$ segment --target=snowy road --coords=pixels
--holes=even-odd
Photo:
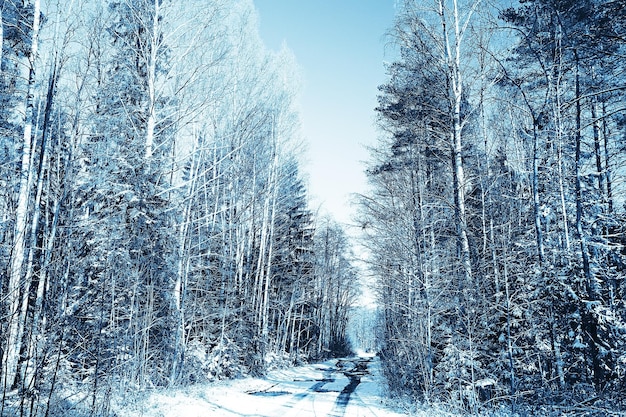
[[[369,366],[373,358],[355,358],[348,360],[340,360],[333,363],[327,363],[314,369],[318,374],[312,376],[318,378],[290,380],[286,378],[265,390],[249,392],[253,396],[278,398],[282,397],[287,401],[282,401],[268,414],[261,413],[257,415],[278,416],[324,416],[341,417],[347,415],[378,415],[360,397],[356,391],[363,381],[370,373]],[[310,369],[304,368],[305,373],[310,375]],[[350,411],[348,414],[348,406],[350,406]],[[366,413],[369,409],[370,413]]]
[[[266,417],[280,416],[317,417],[394,417],[402,415],[385,408],[383,402],[379,361],[375,358],[362,357],[329,361],[322,363],[272,372],[264,379],[256,379],[250,378],[216,384],[197,386],[181,391],[156,394],[145,401],[139,408],[132,411],[127,409],[119,413],[122,417],[147,416],[179,417],[222,416],[226,417],[237,416]]]

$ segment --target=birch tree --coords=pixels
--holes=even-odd
[[[22,133],[20,175],[12,245],[12,250],[8,272],[8,280],[6,304],[9,323],[6,332],[6,346],[3,352],[3,386],[5,391],[14,385],[17,372],[17,365],[24,331],[25,309],[28,302],[29,282],[24,282],[23,276],[27,253],[26,240],[28,225],[28,213],[31,196],[31,186],[34,175],[31,162],[33,157],[32,140],[34,118],[36,69],[38,49],[38,38],[40,26],[40,0],[28,3],[24,9],[28,10],[32,7],[32,21],[21,23],[30,29],[30,43],[28,51],[20,62],[22,79],[27,80],[21,106],[16,111],[22,121]]]

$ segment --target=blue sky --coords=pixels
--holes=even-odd
[[[364,192],[366,182],[362,162],[369,157],[363,145],[374,144],[378,134],[374,126],[377,87],[385,81],[383,61],[391,59],[385,56],[386,42],[385,34],[393,23],[395,0],[254,0],[259,14],[261,36],[268,48],[278,51],[284,42],[296,57],[304,79],[304,87],[301,98],[303,133],[308,145],[303,171],[309,175],[309,188],[312,198],[312,208],[316,209],[320,204],[340,222],[350,223],[354,208],[349,205],[351,193]]]

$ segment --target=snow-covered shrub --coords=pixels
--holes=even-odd
[[[225,338],[222,342],[211,348],[197,341],[190,342],[186,350],[184,367],[180,377],[180,382],[184,385],[234,378],[239,377],[247,373],[245,369],[242,365],[241,355],[243,350],[231,341]]]
[[[242,354],[242,348],[228,339],[224,339],[221,343],[215,346],[208,355],[208,362],[207,367],[208,375],[211,380],[218,380],[239,377],[246,374],[245,370],[241,365],[240,358]]]

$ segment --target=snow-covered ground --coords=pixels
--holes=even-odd
[[[205,384],[157,393],[153,393],[132,406],[116,406],[115,412],[121,417],[164,417],[249,416],[258,417],[281,416],[293,416],[304,417],[309,416],[392,417],[409,415],[399,410],[392,410],[384,396],[384,382],[381,373],[379,360],[374,357],[364,358],[359,359],[332,360],[322,363],[309,365],[270,372],[264,379],[248,378],[209,384]],[[367,372],[349,372],[356,368],[360,361],[360,371],[367,365]]]

